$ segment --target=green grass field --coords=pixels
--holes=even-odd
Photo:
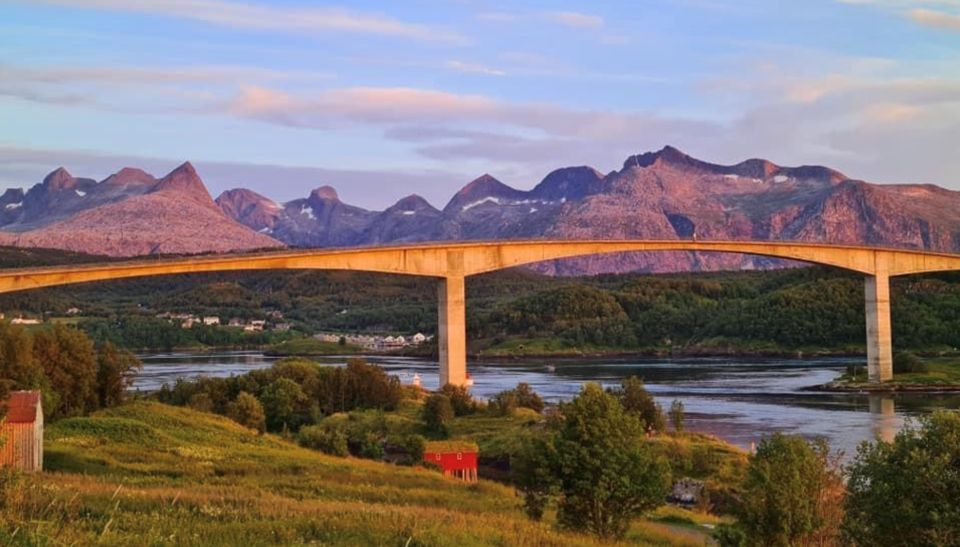
[[[82,418],[65,419],[47,426],[45,472],[24,478],[19,485],[8,486],[0,513],[4,516],[0,543],[14,545],[300,545],[594,545],[589,537],[557,531],[549,524],[529,521],[519,508],[519,500],[510,487],[487,480],[469,486],[423,468],[398,466],[359,459],[331,457],[299,447],[273,435],[259,436],[222,417],[152,402],[138,401]],[[636,522],[628,537],[632,543],[662,545],[703,545],[707,535],[701,524],[713,524],[715,517],[666,507],[649,518]],[[462,434],[469,430],[490,433],[494,425],[476,420],[458,426]]]

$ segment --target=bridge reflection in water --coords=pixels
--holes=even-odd
[[[439,323],[438,330],[441,384],[465,385],[467,378],[466,370],[465,277],[538,262],[599,254],[667,251],[736,253],[787,259],[831,266],[865,275],[865,304],[868,375],[871,382],[878,383],[892,378],[889,278],[893,276],[960,269],[960,256],[916,250],[816,244],[796,242],[711,241],[669,240],[573,241],[534,240],[530,241],[457,242],[346,249],[319,249],[145,260],[38,268],[0,270],[0,293],[43,287],[122,278],[207,272],[295,269],[349,270],[425,276],[439,279],[438,290]]]
[[[894,439],[902,424],[902,419],[896,415],[895,408],[895,401],[893,395],[870,395],[868,401],[870,412],[873,418],[873,429],[874,433],[877,438],[886,442],[892,442]]]

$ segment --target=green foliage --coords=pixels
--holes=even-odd
[[[58,405],[50,410],[51,415],[56,417],[81,415],[98,407],[97,380],[97,356],[92,342],[81,332],[59,324],[52,328],[38,331],[34,336],[33,350],[36,361],[58,396]]]
[[[428,396],[423,406],[422,415],[422,419],[430,432],[443,436],[448,435],[448,427],[455,416],[454,408],[449,397],[441,393],[435,393]]]
[[[442,387],[439,392],[448,398],[453,409],[455,416],[464,416],[472,414],[478,411],[479,405],[470,394],[468,389],[464,386],[455,386],[451,384],[447,384]]]
[[[508,415],[518,408],[527,408],[537,413],[541,413],[544,408],[544,403],[542,399],[532,388],[528,383],[520,382],[515,389],[502,391],[491,398],[488,407],[494,412],[502,416]]]
[[[827,444],[822,440],[810,443],[800,437],[786,436],[778,433],[770,437],[764,438],[757,447],[756,453],[750,457],[746,478],[743,485],[741,503],[738,513],[738,526],[742,527],[749,545],[766,546],[786,546],[802,544],[819,544],[836,542],[841,515],[840,507],[843,494],[843,484],[839,470],[831,458]]]
[[[298,416],[303,415],[306,409],[307,397],[298,383],[288,378],[280,377],[275,380],[266,387],[260,397],[266,417],[267,428],[272,431],[277,431],[287,428],[298,428]]]
[[[511,479],[523,497],[523,504],[524,510],[529,518],[539,521],[554,498],[559,494],[561,483],[555,472],[555,467],[558,457],[553,439],[545,436],[537,436],[522,445],[518,451],[510,457]]]
[[[310,425],[301,428],[297,436],[297,442],[302,446],[312,449],[317,450],[330,455],[344,457],[349,455],[348,440],[347,433],[343,428],[333,427],[327,427],[323,425]]]
[[[683,403],[679,400],[673,400],[669,412],[669,418],[675,432],[680,433],[684,432],[685,422],[685,412]]]
[[[662,432],[665,428],[665,422],[662,410],[645,388],[642,380],[634,375],[622,382],[620,388],[611,391],[618,399],[626,411],[637,414],[643,421],[647,431],[656,432]]]
[[[274,432],[288,431],[295,432],[305,425],[315,424],[325,416],[357,409],[375,409],[388,410],[396,408],[403,396],[403,390],[397,378],[386,374],[382,369],[358,359],[351,359],[345,367],[323,367],[312,361],[300,358],[288,358],[276,362],[270,369],[252,371],[245,374],[228,378],[214,378],[178,379],[172,387],[165,385],[157,394],[158,401],[229,415],[229,406],[242,391],[260,400],[265,414],[265,429]]]
[[[960,414],[949,411],[937,411],[915,424],[910,424],[899,432],[892,443],[878,441],[861,445],[853,462],[848,469],[848,492],[845,505],[846,515],[843,524],[844,535],[850,543],[859,545],[922,546],[956,545],[960,540]]]
[[[259,433],[264,433],[266,428],[266,420],[263,406],[257,398],[246,392],[240,392],[234,401],[228,404],[226,411],[228,417],[240,424]]]
[[[513,478],[523,496],[526,513],[533,518],[540,519],[552,498],[557,498],[557,521],[562,527],[586,532],[603,539],[622,538],[626,532],[632,519],[663,504],[670,485],[670,471],[667,463],[646,440],[643,421],[636,413],[626,411],[615,396],[604,391],[599,385],[590,383],[584,386],[580,394],[570,402],[561,404],[560,417],[554,420],[548,437],[531,439],[510,461],[517,468]]]
[[[929,372],[929,368],[918,356],[911,352],[905,351],[900,351],[893,354],[893,372],[896,374],[919,373],[924,373]]]
[[[132,384],[135,375],[142,367],[142,363],[129,351],[120,349],[108,341],[99,348],[97,356],[97,379],[99,402],[99,407],[106,407],[115,406],[125,401],[126,391]]]

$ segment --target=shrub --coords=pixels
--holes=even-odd
[[[643,419],[647,431],[661,432],[666,428],[662,410],[644,386],[643,381],[634,375],[622,382],[620,388],[610,391],[616,396],[626,411],[637,414]]]
[[[616,397],[592,383],[585,385],[579,395],[570,402],[560,405],[561,418],[552,422],[553,433],[545,439],[529,443],[511,463],[517,466],[515,478],[524,497],[526,512],[533,518],[540,518],[551,498],[557,497],[557,521],[565,528],[585,531],[603,539],[622,538],[626,532],[632,519],[662,504],[670,487],[670,471],[665,459],[655,452],[645,438],[644,424],[637,414],[626,412]]]
[[[917,423],[910,424],[899,432],[892,443],[880,441],[860,444],[856,457],[848,469],[848,492],[845,504],[846,513],[843,524],[844,535],[849,542],[864,545],[906,546],[911,545],[956,545],[960,534],[960,413],[939,410]]]
[[[742,492],[742,501],[738,513],[738,524],[752,545],[765,545],[834,544],[839,532],[843,491],[842,477],[825,441],[810,443],[798,436],[786,436],[778,433],[761,441],[755,453],[750,458]]]
[[[241,392],[234,401],[229,404],[227,410],[227,416],[236,422],[248,428],[253,429],[262,434],[265,430],[265,416],[262,404],[252,395],[246,392]]]
[[[422,462],[426,446],[426,439],[421,435],[413,434],[405,437],[403,444],[403,448],[409,458],[410,463],[414,464]]]
[[[303,419],[297,416],[305,412],[306,397],[299,384],[288,378],[279,378],[265,388],[260,398],[266,417],[266,423],[269,430],[276,431],[286,428],[297,429]]]
[[[463,416],[475,413],[478,409],[478,404],[470,394],[468,389],[464,386],[455,386],[451,384],[447,384],[441,388],[440,393],[446,396],[449,400],[452,406],[455,416]]]
[[[674,400],[671,404],[671,407],[669,413],[669,417],[674,429],[678,434],[684,431],[685,423],[685,417],[684,406],[682,402],[678,400]]]
[[[448,426],[455,416],[454,409],[449,398],[445,395],[440,393],[436,393],[429,396],[425,401],[422,412],[422,418],[428,430],[436,434],[446,435]]]
[[[196,393],[191,396],[187,404],[191,408],[203,412],[213,412],[213,402],[209,394],[202,392],[200,393]]]
[[[517,408],[529,408],[539,413],[543,411],[544,403],[541,397],[526,383],[519,383],[516,388],[500,392],[492,397],[489,404],[489,408],[499,415],[507,415]]]
[[[349,455],[347,434],[342,428],[336,427],[327,427],[323,425],[309,425],[301,428],[297,436],[297,440],[298,444],[305,447],[323,452],[330,455],[345,457]]]
[[[893,371],[895,374],[914,373],[925,373],[929,370],[926,364],[916,355],[911,352],[903,351],[894,354],[893,359]]]

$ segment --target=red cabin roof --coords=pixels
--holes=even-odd
[[[17,391],[11,392],[6,403],[6,413],[5,420],[9,423],[31,423],[35,422],[41,405],[41,395],[39,391]]]

